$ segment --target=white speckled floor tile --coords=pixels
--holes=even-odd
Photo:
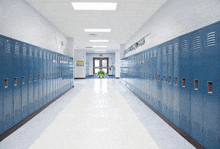
[[[85,80],[75,80],[74,88],[52,104],[47,108],[0,143],[0,148],[3,149],[66,149],[160,149],[190,149],[194,147],[183,138],[174,130],[162,120],[127,89],[120,84],[119,80],[113,79],[87,79]]]

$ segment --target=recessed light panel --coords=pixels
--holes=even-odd
[[[90,42],[108,42],[108,40],[90,40]]]
[[[111,29],[84,29],[85,32],[111,32]]]
[[[72,2],[72,7],[73,5],[74,10],[116,10],[117,4],[118,3],[112,3],[104,2],[100,3],[96,2]]]

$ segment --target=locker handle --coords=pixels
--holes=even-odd
[[[8,79],[5,79],[5,88],[8,88]]]

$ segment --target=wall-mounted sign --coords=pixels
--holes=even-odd
[[[102,56],[102,54],[98,55],[101,56]]]
[[[84,66],[84,61],[77,61],[76,64],[76,66]]]

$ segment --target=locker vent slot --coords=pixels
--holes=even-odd
[[[211,82],[207,82],[208,93],[212,93],[212,87],[213,83]]]
[[[198,80],[194,80],[194,89],[197,90],[198,90]]]
[[[151,51],[151,57],[153,57],[153,51]]]
[[[8,79],[5,79],[5,88],[8,88]]]
[[[169,45],[169,53],[171,56],[172,52],[172,45]]]
[[[201,45],[200,40],[200,36],[198,36],[194,38],[193,44],[194,46],[193,45],[194,49],[200,49],[201,48],[200,43]]]
[[[186,40],[184,40],[182,44],[183,50],[183,51],[187,51],[188,41]]]
[[[156,74],[154,74],[154,78],[156,81]]]
[[[23,47],[22,51],[23,49],[23,56],[26,56],[26,50],[27,52],[26,47]]]
[[[175,53],[178,53],[178,43],[175,43],[175,48],[174,49]]]
[[[11,47],[10,43],[7,39],[7,42],[5,46],[5,51],[4,49],[5,53],[11,54],[10,53],[12,52],[10,51]]]
[[[207,34],[207,47],[214,46],[215,46],[215,39],[216,41],[215,36],[215,32],[211,32]]]
[[[42,51],[40,51],[39,58],[42,58]]]
[[[171,76],[169,76],[169,84],[171,84]]]
[[[163,55],[166,55],[166,49],[167,48],[163,47]]]
[[[34,82],[36,82],[36,75],[34,75]]]
[[[175,85],[177,85],[177,77],[175,77]]]
[[[150,54],[148,51],[148,59]]]
[[[14,80],[14,86],[17,86],[17,77],[15,77]]]
[[[29,56],[32,57],[32,49],[30,47],[29,52]]]
[[[156,53],[157,53],[155,49],[154,51],[154,57],[156,57]]]
[[[46,59],[46,53],[44,51],[44,59]]]
[[[14,48],[14,53],[15,55],[19,55],[19,45],[16,44]]]
[[[41,75],[39,75],[39,80],[41,80]]]
[[[29,76],[29,83],[31,83],[31,76]]]
[[[182,87],[185,87],[185,78],[182,78]]]
[[[25,77],[22,77],[22,84],[25,84]]]
[[[158,75],[158,81],[160,81],[160,75]]]
[[[163,76],[163,82],[165,82],[165,76]]]

